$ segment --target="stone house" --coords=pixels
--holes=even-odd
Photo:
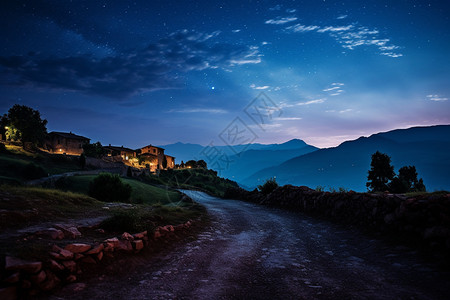
[[[175,157],[169,155],[165,155],[165,156],[167,163],[167,167],[168,169],[172,169],[175,168]]]
[[[140,160],[144,162],[141,163],[149,166],[151,173],[159,169],[164,169],[163,165],[164,159],[167,161],[167,168],[175,168],[175,157],[169,155],[165,155],[164,150],[166,149],[151,145],[140,148]]]
[[[128,161],[135,157],[136,157],[136,151],[122,146],[121,147],[108,145],[110,146],[104,146],[103,149],[105,150],[106,156],[114,158],[118,158],[123,161]]]
[[[81,155],[83,152],[83,145],[90,143],[90,139],[85,137],[74,134],[71,132],[68,133],[64,132],[54,132],[49,133],[46,138],[44,144],[44,148],[48,150],[51,153],[58,154],[77,155]]]

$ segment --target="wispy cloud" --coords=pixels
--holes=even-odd
[[[351,108],[347,109],[341,110],[339,112],[340,114],[345,113],[347,113],[353,111],[353,109],[349,109]]]
[[[174,113],[202,113],[219,114],[223,114],[228,112],[228,111],[221,109],[200,108],[199,108],[194,108],[190,109],[185,109],[171,110],[167,112]]]
[[[344,19],[348,17],[348,15],[341,15],[336,18],[336,19],[340,20]]]
[[[448,98],[447,97],[443,97],[439,95],[433,95],[431,94],[426,96],[428,100],[433,101],[438,101],[436,102],[443,101],[448,101]]]
[[[324,89],[323,90],[323,91],[328,93],[330,97],[331,96],[337,96],[343,93],[344,91],[343,89],[344,83],[332,83],[330,86]]]
[[[231,31],[233,32],[231,33],[238,33],[242,30],[240,29],[236,29]]]
[[[286,12],[289,13],[294,13],[298,10],[294,9],[286,9]]]
[[[291,30],[295,32],[304,32],[313,31],[321,27],[317,26],[312,26],[314,25],[307,26],[299,24],[298,24],[287,27],[286,29]]]
[[[295,104],[295,105],[300,106],[306,105],[317,104],[325,102],[326,99],[322,98],[320,99],[312,100],[305,102],[300,102]]]
[[[255,84],[251,84],[250,87],[251,88],[257,90],[264,90],[270,88],[270,86],[256,86]]]
[[[0,57],[0,66],[2,73],[9,76],[0,76],[0,82],[7,78],[8,82],[1,82],[8,85],[25,86],[34,86],[51,90],[67,90],[99,95],[111,98],[122,99],[138,93],[163,89],[177,88],[180,83],[173,74],[199,70],[223,68],[228,69],[234,66],[249,64],[256,64],[261,62],[261,55],[257,46],[250,46],[220,43],[214,40],[221,32],[206,33],[184,30],[172,33],[167,37],[142,49],[137,49],[115,55],[108,56],[100,59],[89,55],[78,55],[62,57],[23,56]]]
[[[268,9],[272,11],[277,11],[281,10],[282,6],[279,4],[278,4],[270,8]]]
[[[289,121],[300,120],[303,118],[297,117],[277,117],[279,118],[274,118],[275,121]]]
[[[298,19],[295,17],[278,17],[274,19],[272,19],[265,21],[265,24],[270,24],[279,25],[284,24],[290,22],[296,21]]]
[[[403,56],[399,51],[401,47],[391,44],[390,38],[380,38],[380,33],[378,30],[369,28],[364,26],[358,26],[354,24],[351,24],[343,26],[322,26],[312,25],[296,24],[284,28],[288,31],[301,33],[308,32],[327,33],[337,41],[344,49],[353,50],[357,47],[366,46],[372,46],[377,47],[381,55],[397,58]],[[266,23],[269,24],[278,24],[276,23]]]

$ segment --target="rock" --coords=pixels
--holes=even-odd
[[[144,245],[142,240],[135,240],[134,242],[133,240],[134,249],[138,251],[144,248]]]
[[[104,229],[99,228],[94,231],[104,234],[105,233]]]
[[[58,253],[62,250],[64,249],[55,244],[53,244],[52,249],[52,251]]]
[[[84,257],[86,257],[82,254],[76,253],[74,256],[74,260],[78,260]]]
[[[0,299],[5,300],[14,300],[18,298],[17,291],[17,287],[13,286],[9,286],[11,287],[1,288],[0,289]]]
[[[4,281],[8,283],[13,283],[11,284],[19,282],[20,278],[20,272],[17,272],[13,274],[6,278]]]
[[[63,249],[59,252],[60,258],[60,259],[64,260],[68,260],[73,258],[74,256],[73,252],[70,251],[65,249]]]
[[[42,283],[39,286],[42,290],[47,291],[54,290],[52,289],[56,288],[61,281],[54,273],[49,270],[46,270],[46,275],[47,279]]]
[[[71,284],[66,287],[68,289],[69,289],[74,292],[79,292],[85,289],[86,288],[86,284],[84,283],[73,283],[75,284]]]
[[[82,235],[76,227],[71,225],[57,224],[55,224],[54,227],[60,230],[69,238],[76,238],[81,236]]]
[[[97,258],[100,262],[102,260],[103,256],[103,252],[99,252],[97,255]]]
[[[142,239],[147,236],[148,232],[146,231],[143,232],[134,234],[134,238],[137,239]]]
[[[77,277],[76,276],[72,274],[72,275],[67,276],[65,280],[66,282],[71,283],[75,282],[77,279]]]
[[[50,265],[50,269],[57,272],[60,271],[61,271],[65,268],[63,266],[54,260],[50,259],[49,261]]]
[[[157,239],[161,237],[161,234],[159,230],[157,230],[159,229],[155,230],[154,235],[154,239]]]
[[[92,248],[92,249],[85,253],[86,254],[90,255],[94,254],[98,254],[99,253],[104,249],[104,245],[102,244],[100,244],[96,246]]]
[[[113,249],[118,247],[119,243],[119,240],[115,237],[113,238],[112,238],[105,240],[105,244],[106,242],[108,247],[109,246],[113,248]]]
[[[56,239],[60,240],[65,238],[63,231],[60,230],[55,228],[49,228],[44,230],[36,232],[36,235],[41,236],[47,237],[56,240]]]
[[[68,261],[63,261],[62,263],[67,270],[69,270],[70,273],[75,273],[76,271],[77,264],[74,261],[70,260]]]
[[[119,241],[118,249],[123,251],[128,252],[133,251],[133,248],[130,241],[126,240],[122,241]]]
[[[73,253],[83,253],[91,249],[91,245],[87,244],[78,243],[74,243],[72,244],[68,244],[64,249],[72,252]]]
[[[121,237],[122,240],[128,240],[130,241],[134,240],[134,237],[130,234],[126,232],[124,232]]]
[[[31,262],[16,258],[8,256],[6,256],[5,261],[5,270],[10,271],[22,270],[23,271],[34,274],[39,272],[42,268],[42,262]]]
[[[31,288],[32,285],[31,281],[27,280],[22,280],[21,287],[21,288],[26,289],[27,289]]]
[[[31,276],[31,278],[30,278],[33,283],[38,284],[42,282],[46,279],[46,272],[43,270],[42,270],[36,275]]]
[[[95,264],[97,263],[94,258],[90,257],[92,256],[86,256],[88,257],[84,257],[81,261],[81,262],[91,264]]]

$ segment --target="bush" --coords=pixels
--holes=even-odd
[[[268,179],[263,185],[259,185],[258,187],[259,191],[265,195],[267,195],[271,193],[273,191],[279,186],[275,178],[270,178],[272,179]]]
[[[26,165],[22,171],[22,176],[26,179],[30,180],[37,179],[44,177],[47,177],[47,173],[42,167],[38,166],[37,167],[34,163],[30,163]]]
[[[9,151],[5,148],[7,147],[2,143],[0,143],[0,153],[6,153]]]
[[[129,202],[130,197],[132,189],[130,185],[122,182],[118,174],[103,173],[98,176],[90,183],[89,188],[89,196],[105,202]]]

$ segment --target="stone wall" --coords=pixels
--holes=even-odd
[[[264,205],[286,209],[305,213],[309,215],[322,217],[339,223],[355,225],[383,235],[387,235],[430,249],[437,250],[449,259],[450,255],[450,194],[432,195],[424,195],[413,197],[408,197],[398,194],[377,194],[349,192],[343,193],[319,192],[303,186],[299,187],[287,185],[278,188],[268,195],[264,195],[256,190],[251,192],[241,189],[231,189],[226,192],[225,198],[242,200]]]
[[[9,300],[33,297],[43,292],[48,292],[63,284],[75,282],[82,273],[88,271],[94,265],[100,265],[119,257],[124,254],[131,254],[138,253],[146,249],[154,248],[159,244],[166,243],[183,235],[193,224],[192,220],[176,226],[168,225],[159,227],[153,232],[143,232],[132,234],[125,232],[120,236],[106,239],[102,242],[93,244],[81,243],[69,243],[62,247],[53,244],[46,261],[27,261],[14,257],[9,256],[5,257],[3,273],[1,271],[0,299]],[[60,228],[65,230],[54,229],[55,239],[60,239],[59,235],[63,233],[74,238],[80,235],[76,228]]]

